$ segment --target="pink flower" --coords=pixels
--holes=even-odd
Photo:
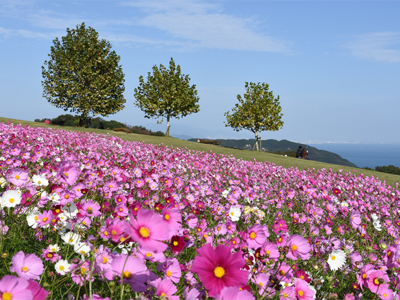
[[[294,275],[294,276],[303,280],[307,282],[308,283],[312,282],[311,281],[311,278],[309,276],[305,271],[300,269],[300,270],[297,271]]]
[[[266,236],[264,230],[262,226],[256,224],[247,230],[246,239],[247,244],[250,249],[255,249],[259,248],[264,244],[266,240]]]
[[[221,291],[215,298],[215,300],[255,300],[255,298],[250,292],[245,290],[241,290],[238,286],[234,287],[224,287]]]
[[[287,241],[286,245],[289,249],[289,250],[286,256],[287,257],[293,260],[297,260],[297,258],[299,258],[303,260],[308,260],[311,256],[311,247],[307,240],[303,237],[300,235],[295,234],[295,235],[290,236],[290,237]]]
[[[79,177],[80,173],[80,169],[78,165],[70,161],[62,161],[58,166],[58,174],[60,177],[60,181],[72,185],[76,182]]]
[[[155,252],[164,252],[168,246],[168,245],[161,242],[161,241],[169,239],[169,234],[170,230],[169,226],[165,223],[161,216],[157,214],[150,210],[140,209],[136,217],[131,216],[130,223],[125,223],[125,230],[127,234],[143,248],[150,251]]]
[[[374,266],[372,264],[368,264],[368,265],[363,266],[360,271],[360,273],[356,274],[359,286],[363,289],[363,285],[367,285],[367,282],[369,278],[369,274],[375,270]]]
[[[166,279],[162,280],[161,278],[157,278],[156,280],[150,282],[150,285],[154,287],[155,289],[155,295],[163,299],[164,297],[171,300],[178,300],[181,298],[178,296],[173,296],[177,291],[177,289],[170,279]]]
[[[280,254],[277,245],[271,242],[266,242],[263,246],[260,254],[268,259],[275,259],[279,258]]]
[[[2,294],[2,299],[17,300],[32,300],[33,298],[31,290],[28,289],[28,285],[29,285],[28,281],[22,278],[18,278],[14,276],[9,275],[5,275],[0,281],[0,294]]]
[[[371,272],[368,274],[368,279],[366,284],[367,288],[369,288],[371,292],[376,293],[377,293],[378,289],[380,290],[384,287],[388,287],[388,283],[390,282],[388,275],[386,275],[384,271],[380,270],[376,270]]]
[[[279,295],[279,299],[282,300],[292,300],[296,299],[296,297],[295,295],[296,291],[294,286],[288,286],[286,287],[280,291]]]
[[[353,210],[350,216],[350,226],[351,224],[352,228],[357,229],[360,225],[362,220],[361,219],[361,215],[358,211],[354,210]]]
[[[389,286],[387,285],[382,285],[380,289],[377,292],[381,299],[386,300],[392,300],[394,295],[393,291],[387,287]]]
[[[346,294],[343,299],[344,300],[355,300],[355,296],[351,294]]]
[[[123,279],[123,283],[129,283],[133,291],[138,292],[144,292],[147,287],[144,283],[149,279],[149,272],[146,266],[142,260],[134,257],[122,254],[114,258],[111,264],[111,269],[105,273],[105,277],[109,280],[113,280],[115,275]]]
[[[312,290],[311,290],[306,281],[303,280],[298,278],[295,278],[294,280],[295,292],[297,299],[302,300],[310,300],[314,299],[314,295],[316,293]]]
[[[261,273],[255,277],[255,283],[257,284],[258,290],[260,295],[263,295],[264,292],[267,287],[268,287],[269,283],[269,275],[268,275]]]
[[[8,181],[15,185],[19,187],[22,186],[28,182],[28,172],[21,169],[12,169],[11,173],[8,173],[10,174],[6,176]]]
[[[245,262],[242,257],[241,252],[231,253],[232,248],[224,245],[219,245],[214,249],[209,243],[196,250],[200,256],[196,256],[192,265],[191,271],[197,273],[204,286],[209,292],[210,297],[214,297],[225,287],[241,286],[247,284],[248,278],[248,272],[239,269],[245,266]]]
[[[29,280],[28,282],[29,284],[27,288],[29,290],[30,290],[33,296],[32,300],[44,300],[47,296],[50,293],[43,288],[41,288],[40,284],[37,282],[33,280]],[[14,299],[13,297],[12,299]]]
[[[29,254],[25,255],[23,251],[20,251],[14,255],[12,259],[12,265],[9,271],[17,273],[19,277],[26,279],[31,279],[40,280],[40,276],[43,272],[44,268],[42,260],[34,254]]]
[[[182,226],[181,224],[182,220],[182,217],[178,209],[173,207],[172,205],[168,205],[163,209],[162,214],[164,220],[169,226],[171,230],[170,231],[170,237],[177,235],[178,231]]]
[[[158,271],[163,271],[164,275],[164,279],[168,278],[169,279],[175,283],[179,283],[182,274],[178,259],[172,258],[168,258],[166,262],[164,264],[160,264],[156,267]]]

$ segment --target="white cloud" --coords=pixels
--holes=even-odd
[[[27,30],[21,29],[16,30],[14,29],[8,29],[1,27],[0,28],[0,36],[7,38],[14,36],[18,36],[26,38],[31,38],[35,39],[42,40],[54,39],[54,34],[49,34]]]
[[[353,55],[359,58],[385,62],[394,63],[400,62],[400,32],[376,32],[378,33],[373,33],[358,35],[353,37],[352,40],[345,45],[345,48],[349,49]]]
[[[177,0],[154,1],[138,0],[140,1],[124,2],[123,5],[138,8],[148,15],[138,20],[138,24],[148,27],[154,28],[165,32],[174,38],[185,41],[186,49],[201,48],[227,49],[236,50],[279,52],[290,52],[286,42],[280,39],[263,34],[257,31],[255,25],[263,25],[256,17],[249,17],[245,18],[227,14],[220,12],[221,8],[217,5],[199,1]]]

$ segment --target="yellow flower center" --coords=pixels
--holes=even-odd
[[[59,269],[62,271],[65,269],[64,266],[60,266]]]
[[[132,275],[129,271],[124,271],[123,273],[123,277],[129,279],[133,276]]]
[[[257,284],[262,287],[264,285],[262,284],[264,283],[260,282]]]
[[[255,232],[251,232],[250,237],[251,239],[255,239],[256,237],[256,233]]]
[[[362,278],[365,279],[367,278],[367,276],[365,272],[363,275],[362,273]]]
[[[38,221],[39,220],[38,216],[36,216],[34,217],[35,221]]]
[[[148,238],[150,236],[150,232],[148,228],[145,227],[141,227],[139,231],[139,234],[144,238]]]
[[[81,274],[85,274],[86,272],[86,268],[85,267],[81,267],[80,270],[81,270]]]
[[[375,278],[374,280],[374,284],[379,285],[380,283],[378,279],[379,278]]]
[[[2,300],[12,300],[13,297],[11,293],[6,292],[2,294]]]
[[[108,260],[107,259],[106,257],[103,257],[102,262],[104,264],[106,264]]]
[[[335,260],[336,258],[333,254],[331,257],[332,260]]]
[[[28,272],[28,268],[25,266],[20,269],[24,272]]]
[[[173,244],[174,246],[178,246],[178,242],[176,241],[174,241]]]
[[[115,236],[117,234],[116,230],[112,230],[111,235]]]
[[[16,175],[15,178],[16,179],[18,180],[20,177],[19,175]]]
[[[301,274],[300,279],[304,280],[304,276],[302,275]]]
[[[16,200],[14,198],[10,198],[9,201],[11,203],[12,203]]]
[[[291,250],[296,251],[298,247],[296,246],[298,245],[292,245],[291,248]]]
[[[214,270],[214,275],[218,278],[222,278],[225,274],[225,270],[221,267],[216,267]]]
[[[169,218],[171,217],[167,214],[163,217],[167,220],[171,219]]]
[[[234,216],[234,212],[229,213],[233,216]]]
[[[300,290],[299,289],[298,294],[301,298],[304,294],[304,292]]]
[[[282,270],[279,272],[281,276],[284,276],[285,275],[285,271],[283,270]]]
[[[171,276],[171,272],[169,269],[166,273],[166,276],[169,277]]]
[[[41,220],[44,222],[46,222],[48,218],[46,217],[45,217]]]
[[[148,252],[147,254],[146,252],[146,257],[153,257],[152,253]]]
[[[64,175],[67,176],[68,176],[68,173],[64,172]]]
[[[108,232],[106,231],[104,231],[104,235],[107,236],[108,236]]]

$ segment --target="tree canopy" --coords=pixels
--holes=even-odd
[[[170,118],[175,118],[179,119],[188,115],[199,111],[199,99],[195,85],[190,86],[189,82],[190,80],[189,75],[181,74],[181,69],[179,65],[176,66],[172,57],[167,70],[161,63],[160,67],[152,66],[153,74],[148,72],[147,82],[144,81],[143,76],[138,77],[140,84],[134,91],[134,96],[136,100],[133,104],[141,109],[145,114],[145,118],[163,118],[157,123],[162,123],[165,117],[167,120],[167,128],[166,135],[169,136],[170,130]]]
[[[264,131],[276,131],[282,128],[284,123],[281,119],[283,115],[281,112],[282,109],[279,100],[279,95],[275,98],[272,91],[269,91],[269,85],[265,83],[252,83],[245,82],[246,92],[243,99],[241,95],[237,95],[238,102],[231,112],[227,112],[224,114],[226,117],[226,123],[224,122],[226,127],[230,127],[236,131],[239,131],[243,129],[249,130],[255,134],[255,146],[257,150],[259,150],[258,139],[258,133]]]
[[[50,60],[44,62],[44,66],[42,66],[43,88],[43,96],[53,105],[66,111],[75,112],[81,115],[81,119],[85,120],[90,114],[106,116],[117,112],[123,109],[125,101],[123,94],[125,89],[124,84],[124,74],[120,65],[118,65],[120,58],[115,51],[111,51],[111,44],[104,39],[100,40],[96,31],[90,27],[86,28],[84,22],[71,30],[67,27],[67,35],[62,37],[62,41],[56,38],[49,54]]]

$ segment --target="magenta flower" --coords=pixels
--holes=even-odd
[[[236,286],[237,287],[224,287],[221,291],[215,298],[215,300],[255,300],[255,297],[248,291],[244,290],[240,290],[240,288]]]
[[[26,279],[31,279],[40,280],[40,276],[43,272],[44,268],[42,260],[34,254],[29,254],[25,255],[23,251],[20,251],[14,255],[12,259],[12,265],[9,271],[17,273],[19,277]]]
[[[168,246],[167,244],[161,242],[161,241],[170,239],[169,238],[170,227],[164,222],[163,218],[159,215],[150,210],[140,209],[136,217],[137,218],[131,217],[130,220],[130,224],[125,222],[125,230],[127,234],[143,248],[150,251],[155,252],[164,252]]]
[[[307,240],[303,237],[300,235],[295,234],[295,235],[290,236],[288,240],[287,241],[286,245],[289,249],[287,250],[289,250],[286,256],[287,257],[293,260],[297,260],[297,258],[299,258],[303,260],[308,260],[311,256],[311,247]]]
[[[28,182],[28,176],[29,176],[28,172],[21,169],[15,168],[17,169],[13,169],[10,171],[12,172],[7,175],[7,180],[16,186],[20,187],[21,186],[22,186]]]
[[[232,248],[224,245],[219,245],[214,249],[209,243],[196,250],[200,256],[196,256],[193,262],[191,270],[192,272],[197,273],[204,286],[209,292],[210,297],[214,297],[225,287],[241,286],[247,284],[248,278],[248,272],[240,269],[245,266],[245,262],[242,257],[241,252],[231,253]]]
[[[0,281],[0,292],[3,300],[32,300],[33,298],[31,290],[27,289],[29,284],[27,280],[9,275],[5,275]]]
[[[37,282],[33,280],[29,280],[28,282],[29,284],[27,288],[27,289],[31,291],[33,297],[32,300],[45,300],[49,292],[48,292],[43,288],[41,288],[40,284]],[[14,299],[13,297],[12,299]]]
[[[78,165],[70,161],[62,161],[58,166],[58,174],[60,177],[60,181],[64,183],[68,183],[69,185],[73,185],[77,180],[79,177],[81,171]]]
[[[100,209],[100,205],[92,200],[88,200],[86,201],[82,201],[82,209],[80,209],[80,213],[84,216],[85,215],[92,217],[97,217],[101,215]]]
[[[181,298],[178,296],[173,296],[177,291],[177,289],[170,279],[166,279],[162,280],[161,278],[157,278],[156,280],[150,282],[150,285],[154,287],[155,289],[155,295],[159,297],[162,299],[166,298],[169,300],[178,300]]]
[[[306,281],[303,280],[298,278],[295,278],[294,281],[295,290],[295,294],[298,300],[310,300],[314,299],[315,292],[312,290],[311,290]]]
[[[264,244],[266,240],[266,236],[264,230],[262,226],[256,224],[247,230],[246,236],[246,240],[247,244],[250,249],[255,249],[259,248]]]

